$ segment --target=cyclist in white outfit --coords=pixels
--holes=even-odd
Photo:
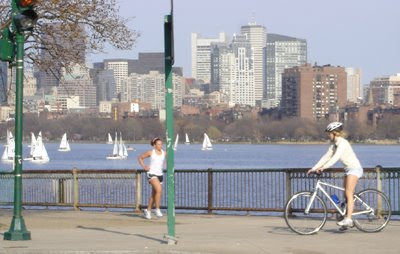
[[[142,154],[138,158],[138,162],[147,173],[147,176],[149,183],[152,187],[152,195],[150,196],[147,209],[144,209],[144,217],[147,219],[151,219],[151,210],[154,204],[155,208],[155,213],[158,218],[163,216],[160,209],[161,198],[162,192],[163,172],[163,168],[165,164],[165,160],[166,154],[162,148],[162,142],[160,138],[156,138],[151,141],[151,145],[155,148]],[[145,165],[143,160],[150,157],[150,165]]]
[[[352,215],[354,206],[353,196],[358,180],[363,175],[363,169],[348,141],[344,137],[343,124],[339,122],[333,122],[328,125],[325,131],[328,133],[331,144],[327,152],[312,169],[308,170],[307,174],[314,173],[312,172],[320,173],[324,170],[331,167],[339,160],[344,164],[345,175],[344,180],[345,195],[347,202],[347,212],[345,218],[337,223],[339,226],[346,227],[352,227],[353,225]]]

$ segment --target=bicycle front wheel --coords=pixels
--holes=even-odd
[[[326,221],[327,217],[327,211],[325,202],[318,196],[315,196],[315,198],[308,213],[305,213],[305,210],[311,198],[313,193],[309,192],[301,192],[292,196],[287,203],[285,207],[284,217],[286,222],[290,229],[297,233],[301,235],[308,235],[316,233],[323,227]]]
[[[355,226],[360,230],[366,232],[377,232],[382,230],[386,226],[390,219],[391,215],[391,206],[389,201],[385,194],[377,190],[373,189],[368,189],[360,192],[356,195],[354,203],[353,217]]]

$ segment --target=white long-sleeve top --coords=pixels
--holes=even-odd
[[[344,165],[345,169],[357,168],[361,168],[361,165],[353,150],[351,146],[347,140],[341,137],[336,137],[335,142],[329,147],[327,152],[318,162],[312,169],[313,170],[320,168],[324,169],[329,168],[335,164],[339,159]]]

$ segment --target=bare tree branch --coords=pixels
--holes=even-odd
[[[104,46],[108,44],[117,49],[126,50],[131,49],[139,35],[139,33],[128,28],[126,24],[130,19],[119,16],[119,7],[116,0],[38,0],[35,9],[38,13],[39,19],[37,24],[29,39],[26,43],[26,55],[28,60],[41,70],[47,70],[54,66],[67,68],[77,63],[82,64],[82,52],[87,53],[96,53],[103,52]],[[10,24],[11,20],[10,15],[10,0],[0,0],[0,29],[2,29]]]

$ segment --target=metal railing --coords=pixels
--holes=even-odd
[[[209,169],[207,170],[175,170],[175,204],[177,210],[201,210],[211,213],[215,211],[282,212],[288,197],[299,191],[306,190],[312,190],[317,178],[305,176],[306,169],[259,169],[219,170]],[[138,211],[147,204],[147,200],[151,194],[151,188],[147,182],[146,173],[142,170],[28,170],[23,173],[23,206],[68,206],[78,210],[85,207],[114,208],[126,208]],[[391,201],[393,214],[400,214],[399,190],[400,186],[400,169],[396,168],[376,168],[364,169],[364,174],[356,189],[375,188],[383,191]],[[12,173],[0,173],[0,206],[12,206],[13,198],[13,184],[14,178]],[[341,186],[343,181],[343,169],[331,169],[322,176],[324,181]],[[167,201],[165,185],[162,200],[162,208],[166,207]],[[339,196],[342,194],[331,191]]]

